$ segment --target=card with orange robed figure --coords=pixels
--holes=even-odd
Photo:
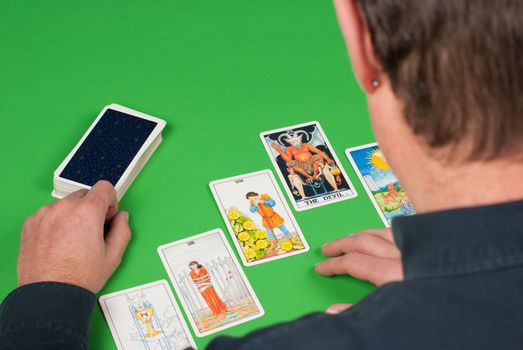
[[[262,316],[264,311],[260,303],[227,241],[223,233],[219,228],[211,231],[161,246],[157,250],[173,284],[179,299],[197,336],[202,337],[226,329]]]
[[[244,264],[249,266],[302,253],[307,252],[309,247],[296,221],[281,192],[271,171],[265,170],[211,182],[210,187],[223,218]]]

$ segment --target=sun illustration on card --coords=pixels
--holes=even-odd
[[[383,152],[379,148],[369,153],[368,158],[368,163],[375,168],[383,171],[387,171],[390,170],[390,167],[384,156]]]

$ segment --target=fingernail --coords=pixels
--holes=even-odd
[[[320,247],[323,248],[329,244],[329,242],[325,243]]]
[[[122,212],[122,213],[124,217],[127,222],[129,221],[129,213],[127,212]]]
[[[326,310],[327,315],[328,314],[339,314],[340,312],[340,311],[337,307],[333,306],[332,306],[330,307]]]

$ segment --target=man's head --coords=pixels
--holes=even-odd
[[[255,192],[248,192],[246,195],[246,199],[247,199],[252,202],[252,201],[259,200],[260,198],[259,194]]]
[[[450,1],[430,0],[336,0],[337,13],[348,45],[355,74],[367,96],[374,132],[391,166],[402,182],[406,182],[408,173],[414,172],[424,159],[430,159],[438,165],[484,163],[495,159],[523,159],[523,61],[519,56],[523,51],[523,2],[516,0],[454,0]]]

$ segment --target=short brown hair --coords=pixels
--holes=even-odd
[[[196,265],[198,269],[199,268],[200,268],[204,267],[197,261],[193,261],[195,260],[191,261],[190,261],[188,265],[189,267],[193,265]]]
[[[252,197],[258,196],[258,193],[254,192],[248,192],[246,195],[246,199],[250,199],[248,198]]]
[[[357,0],[368,25],[375,54],[389,77],[395,94],[403,103],[407,122],[417,136],[421,136],[432,149],[449,146],[452,151],[466,143],[472,144],[468,158],[472,160],[488,160],[505,156],[522,156],[523,139],[523,0]]]

